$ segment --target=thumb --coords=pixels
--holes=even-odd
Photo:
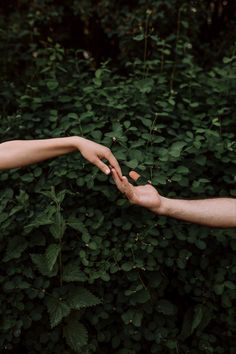
[[[134,171],[130,171],[129,174],[130,177],[135,181],[136,181],[141,177],[138,173]]]
[[[141,185],[152,184],[150,180],[149,180],[145,177],[140,175],[135,171],[131,171],[129,174],[129,175],[136,183],[136,184],[140,186]]]

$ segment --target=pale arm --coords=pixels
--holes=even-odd
[[[172,199],[161,196],[155,188],[149,183],[143,186],[134,186],[130,183],[128,181],[126,177],[120,178],[114,169],[112,169],[112,174],[115,182],[119,190],[124,193],[131,203],[145,207],[157,214],[158,214],[186,221],[200,224],[212,227],[236,227],[236,198],[219,198],[196,200],[188,200]],[[130,176],[133,180],[137,180],[140,176],[134,171],[130,172]]]
[[[5,142],[0,145],[0,170],[21,167],[59,156],[75,151],[79,151],[86,159],[98,167],[103,173],[110,174],[110,168],[101,160],[103,159],[107,160],[110,166],[114,167],[121,176],[121,170],[117,161],[113,154],[111,152],[109,148],[81,137],[74,136],[72,137],[67,137],[36,140],[17,140]]]

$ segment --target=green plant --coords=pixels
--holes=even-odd
[[[30,354],[45,353],[116,353],[120,354],[159,353],[215,353],[234,352],[236,346],[234,336],[235,327],[234,304],[236,296],[235,274],[236,270],[234,230],[216,230],[160,217],[128,204],[116,189],[110,177],[104,175],[76,153],[25,168],[1,172],[0,219],[1,226],[0,247],[2,263],[0,300],[1,304],[0,340],[1,352],[22,351]],[[37,30],[30,35],[32,41],[25,54],[20,50],[14,67],[17,73],[20,58],[28,64],[20,79],[14,81],[7,65],[4,74],[0,127],[5,140],[53,137],[69,135],[81,135],[110,147],[120,162],[124,175],[131,169],[137,169],[154,184],[163,195],[184,198],[222,196],[236,196],[235,181],[235,98],[234,92],[236,67],[234,47],[230,48],[224,59],[216,63],[207,71],[196,62],[194,52],[189,45],[185,12],[179,17],[180,29],[177,41],[175,32],[171,37],[161,38],[146,27],[146,43],[138,26],[131,35],[122,37],[121,43],[126,49],[125,53],[127,75],[121,75],[124,65],[123,58],[118,71],[108,62],[95,67],[92,58],[81,58],[81,52],[64,48],[60,42],[52,39],[42,42],[43,23],[57,22],[65,14],[61,6],[45,15],[34,11],[35,2],[31,9],[30,20]],[[142,7],[126,14],[135,21],[145,21],[147,14]],[[109,14],[105,5],[98,10],[106,14],[102,25],[106,29]],[[20,41],[20,49],[26,45],[24,38],[31,33],[25,32]],[[20,33],[12,30],[8,33],[16,40]],[[6,78],[11,78],[12,84],[6,85]],[[127,57],[131,50],[136,58]],[[174,0],[169,10],[174,12]],[[153,10],[152,16],[162,16]],[[42,7],[52,6],[48,1]],[[127,28],[123,25],[120,34]]]

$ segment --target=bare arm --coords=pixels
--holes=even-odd
[[[98,167],[103,173],[110,174],[110,169],[101,159],[106,159],[112,167],[114,167],[121,176],[121,170],[117,161],[111,152],[109,148],[81,137],[74,136],[72,137],[67,137],[36,140],[17,140],[5,142],[0,145],[0,170],[20,167],[45,160],[75,151],[79,151],[86,159]]]
[[[236,227],[236,199],[232,198],[217,198],[197,200],[188,200],[170,199],[161,197],[161,206],[151,209],[153,212],[183,220],[208,226],[215,227],[221,227],[225,228],[230,227]]]
[[[150,184],[136,187],[129,183],[126,177],[120,178],[114,169],[112,169],[112,174],[115,182],[119,190],[126,195],[131,203],[145,207],[155,213],[194,223],[200,224],[213,227],[236,227],[236,199],[232,198],[218,198],[198,200],[187,200],[171,199],[161,196],[155,188]],[[137,180],[140,177],[135,171],[130,172],[130,176],[133,180]]]

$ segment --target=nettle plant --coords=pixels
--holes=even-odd
[[[1,331],[0,344],[3,351],[22,349],[28,353],[114,353],[123,354],[148,353],[223,353],[227,350],[235,351],[236,347],[233,335],[235,328],[234,304],[236,297],[235,273],[236,269],[234,231],[210,229],[157,216],[129,204],[116,189],[112,181],[76,153],[25,168],[1,172],[1,239],[0,248],[2,263],[0,279],[1,285]],[[119,161],[125,175],[132,169],[137,169],[157,187],[161,194],[171,197],[194,198],[218,196],[236,196],[235,181],[235,145],[234,119],[235,56],[225,58],[224,62],[206,72],[196,65],[190,53],[186,53],[185,43],[178,43],[179,59],[164,58],[126,63],[131,73],[127,79],[112,71],[106,63],[96,70],[89,70],[85,63],[76,59],[64,60],[59,47],[55,47],[55,56],[50,59],[58,64],[48,63],[48,70],[42,70],[38,61],[37,77],[26,88],[25,92],[17,91],[14,98],[17,111],[2,117],[1,126],[6,138],[40,138],[70,135],[80,135],[110,147]],[[167,49],[168,42],[159,45]],[[140,42],[145,38],[136,37]]]

